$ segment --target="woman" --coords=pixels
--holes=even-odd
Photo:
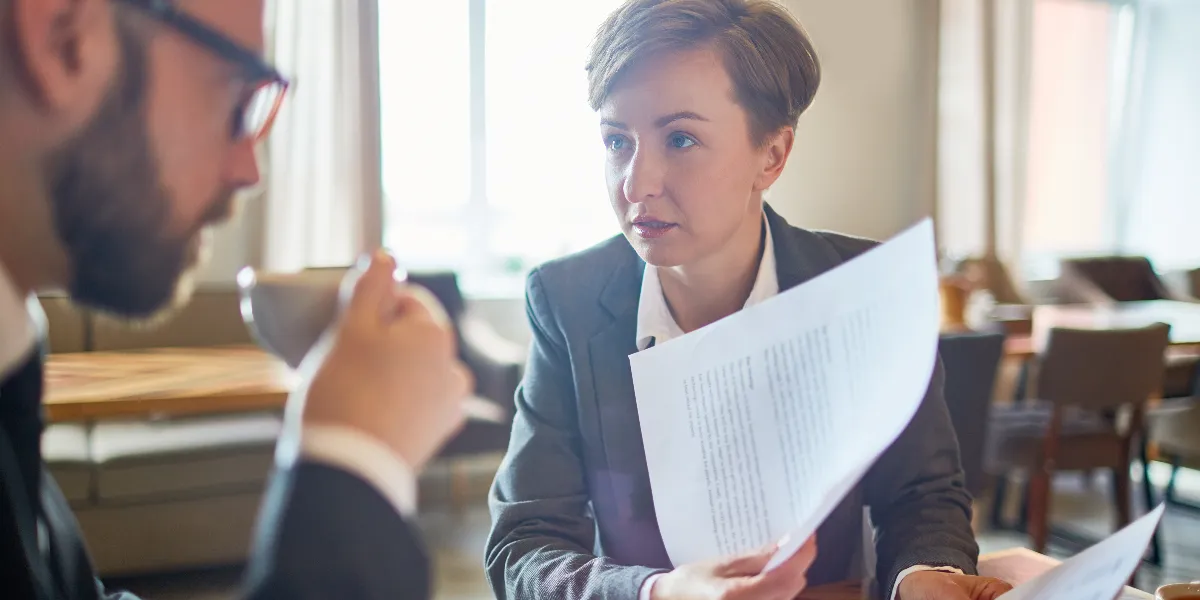
[[[940,366],[925,401],[905,433],[818,531],[816,543],[775,571],[759,576],[770,550],[701,565],[671,565],[657,529],[628,359],[630,354],[694,330],[801,283],[871,247],[870,241],[793,228],[762,202],[762,194],[779,178],[791,151],[797,120],[815,95],[820,71],[810,40],[785,11],[767,0],[630,0],[601,26],[588,66],[591,106],[600,113],[610,199],[625,234],[577,255],[543,265],[529,276],[526,306],[535,339],[520,392],[510,448],[493,487],[490,503],[494,524],[487,548],[487,572],[498,598],[726,598],[735,592],[754,598],[793,598],[806,586],[848,579],[859,561],[864,504],[872,509],[880,585],[905,600],[993,598],[1004,590],[998,582],[973,576],[978,551],[969,524],[970,499],[963,488],[956,441],[942,396]]]

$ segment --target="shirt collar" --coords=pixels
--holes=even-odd
[[[664,297],[657,267],[647,264],[644,270],[637,316],[636,343],[639,351],[644,350],[652,344],[658,345],[685,335],[671,314]],[[757,274],[750,293],[743,308],[748,308],[779,294],[779,286],[772,232],[764,214],[763,221],[765,230],[764,247]]]
[[[37,338],[36,328],[27,309],[26,299],[22,298],[4,266],[0,262],[0,380],[4,379],[26,359],[36,344]]]

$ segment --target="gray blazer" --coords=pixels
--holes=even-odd
[[[656,522],[628,357],[636,351],[636,318],[644,264],[624,239],[618,236],[582,253],[546,264],[531,272],[527,286],[527,312],[534,336],[525,378],[516,395],[516,413],[509,449],[488,498],[494,524],[486,548],[486,573],[498,599],[634,599],[648,576],[671,568]],[[875,529],[876,576],[883,590],[889,590],[900,571],[915,565],[952,566],[974,574],[978,553],[970,525],[970,495],[965,491],[956,438],[943,397],[943,375],[939,360],[927,394],[912,423],[818,531],[819,557],[808,573],[810,585],[844,580],[855,574],[862,540],[863,506],[868,506]],[[780,289],[792,288],[872,247],[871,241],[793,227],[767,206],[767,216],[774,240]]]

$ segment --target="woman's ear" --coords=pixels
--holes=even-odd
[[[761,149],[763,160],[762,166],[755,183],[755,190],[761,192],[771,187],[780,176],[786,164],[793,146],[795,134],[793,127],[788,126],[779,130],[770,136]]]

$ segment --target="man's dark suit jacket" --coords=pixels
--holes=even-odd
[[[640,586],[651,574],[671,568],[656,522],[628,357],[634,353],[639,295],[645,265],[621,236],[584,252],[543,266],[531,273],[527,287],[527,311],[534,336],[525,378],[516,398],[517,410],[509,449],[489,496],[493,527],[486,549],[486,571],[497,598],[549,600],[637,599]],[[970,526],[970,498],[964,487],[956,439],[942,394],[943,376],[939,360],[926,397],[908,428],[818,530],[818,558],[809,572],[810,585],[843,580],[858,570],[854,563],[862,548],[863,506],[868,506],[875,532],[878,583],[886,592],[902,570],[915,565],[951,566],[973,575],[979,553]],[[794,287],[873,247],[874,242],[793,227],[767,206],[767,220],[773,236],[780,290]]]
[[[244,597],[251,599],[354,599],[423,600],[429,596],[429,562],[416,533],[373,486],[341,470],[300,461],[294,468],[274,472],[259,518],[259,531],[250,563]],[[107,594],[95,576],[70,508],[41,460],[39,441],[42,426],[40,357],[31,357],[19,371],[0,383],[0,598],[49,600],[136,600],[132,594]],[[38,534],[40,520],[47,535]]]

